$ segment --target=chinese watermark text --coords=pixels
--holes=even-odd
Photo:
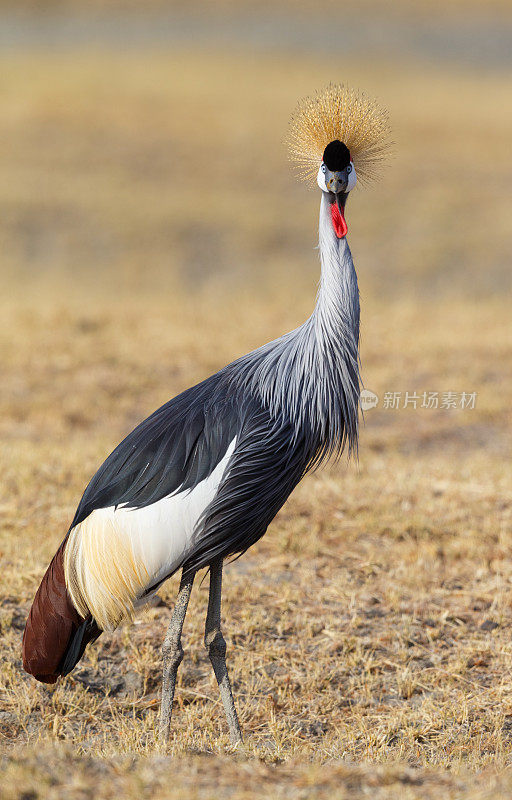
[[[387,391],[383,393],[382,404],[378,395],[370,390],[365,389],[361,391],[360,401],[362,410],[380,407],[385,410],[411,409],[437,409],[470,410],[476,408],[477,392],[431,391]]]

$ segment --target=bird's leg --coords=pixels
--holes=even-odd
[[[210,577],[209,598],[205,629],[205,644],[218,684],[228,724],[231,741],[235,745],[243,742],[240,727],[232,693],[226,662],[226,643],[222,634],[221,625],[222,559],[218,559],[210,565]]]
[[[162,648],[163,660],[163,670],[160,721],[160,739],[163,745],[168,742],[170,729],[171,717],[178,668],[183,658],[183,649],[181,643],[181,634],[195,575],[186,578],[182,576],[178,595],[172,616]]]

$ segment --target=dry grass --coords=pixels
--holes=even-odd
[[[161,641],[171,612],[162,604],[133,625],[101,638],[76,670],[53,690],[37,684],[20,670],[20,641],[24,619],[42,571],[64,533],[88,477],[123,434],[160,403],[237,355],[300,322],[312,307],[316,256],[311,248],[318,197],[294,183],[280,143],[296,98],[333,77],[333,63],[243,60],[184,53],[122,56],[87,55],[4,59],[2,66],[0,229],[4,281],[9,293],[1,302],[1,561],[0,733],[6,798],[383,797],[509,797],[512,750],[512,698],[510,676],[512,489],[510,458],[511,337],[509,303],[500,295],[509,284],[510,220],[510,80],[409,69],[336,64],[336,74],[381,96],[391,108],[397,155],[380,186],[352,198],[348,220],[363,293],[363,372],[366,386],[375,391],[478,391],[477,409],[462,411],[369,410],[361,439],[360,465],[339,465],[310,476],[301,484],[262,541],[226,571],[224,613],[230,663],[246,740],[245,752],[231,754],[216,690],[201,640],[208,583],[195,589],[185,630],[186,657],[179,675],[171,762],[155,748]],[[169,606],[177,588],[174,578],[164,592]],[[480,199],[475,225],[475,185]]]

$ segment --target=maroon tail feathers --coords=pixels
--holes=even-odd
[[[38,680],[47,683],[55,683],[59,676],[67,674],[81,658],[87,644],[98,636],[100,632],[93,620],[84,620],[74,607],[66,589],[63,561],[65,539],[51,562],[36,593],[27,621],[23,637],[22,653],[24,669]]]

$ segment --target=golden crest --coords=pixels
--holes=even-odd
[[[332,140],[340,140],[348,147],[359,181],[366,182],[374,178],[382,161],[389,152],[391,144],[388,113],[362,92],[348,88],[342,84],[329,84],[325,89],[300,101],[292,117],[287,142],[290,149],[290,158],[297,166],[300,178],[315,181],[325,148]]]

